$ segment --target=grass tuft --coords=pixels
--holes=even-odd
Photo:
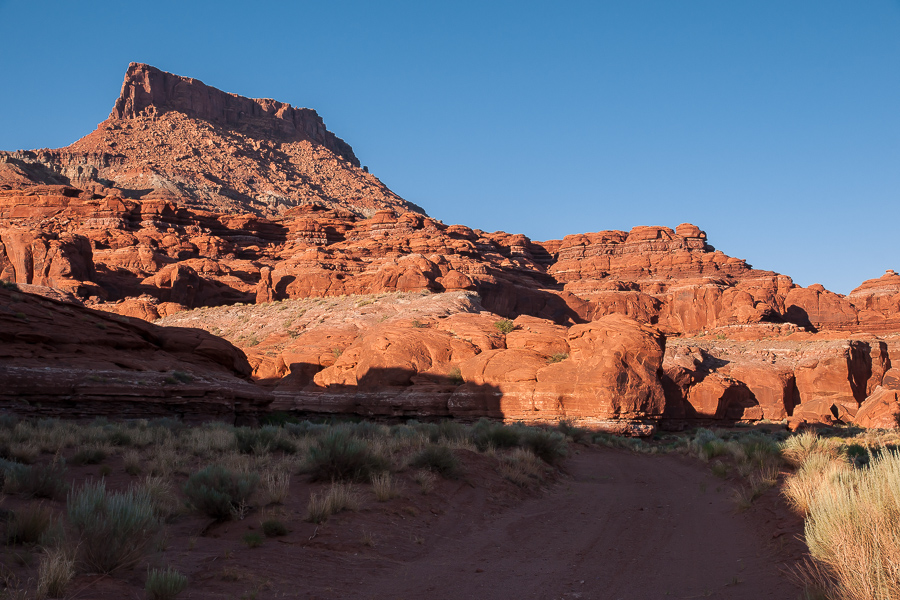
[[[79,552],[80,562],[90,571],[107,574],[117,570],[135,565],[148,550],[161,527],[153,507],[153,501],[145,489],[131,488],[124,492],[107,492],[104,480],[95,483],[89,482],[68,494],[67,505],[69,521],[80,537]]]
[[[187,577],[170,567],[164,570],[158,569],[149,570],[145,585],[145,591],[149,600],[171,600],[177,596],[186,589],[188,582]]]

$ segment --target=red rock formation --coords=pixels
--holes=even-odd
[[[80,306],[26,293],[5,286],[0,288],[0,401],[5,409],[28,415],[79,417],[111,416],[116,418],[179,415],[187,419],[226,418],[230,420],[255,419],[271,399],[246,380],[251,371],[244,354],[227,342],[200,330],[158,327],[140,320],[94,311]]]
[[[312,203],[341,208],[363,215],[387,208],[401,212],[422,210],[396,196],[374,176],[361,168],[350,146],[327,130],[317,112],[267,99],[250,99],[220,91],[193,79],[173,75],[143,64],[132,63],[127,70],[121,93],[109,117],[96,130],[65,149],[3,153],[0,157],[0,185],[12,189],[38,184],[67,184],[108,194],[107,188],[115,188],[121,197],[160,200],[225,212],[247,212],[273,216],[299,204]]]
[[[900,277],[891,271],[844,297],[818,286],[798,287],[786,276],[756,269],[709,246],[706,234],[693,224],[573,235],[538,243],[521,234],[489,233],[431,219],[362,170],[350,147],[327,130],[317,113],[278,102],[244,98],[140,64],[132,64],[110,118],[69,148],[0,154],[0,279],[121,315],[170,321],[189,308],[212,307],[229,316],[242,303],[257,303],[269,312],[286,299],[365,297],[356,315],[277,327],[261,322],[229,338],[246,351],[255,377],[275,393],[281,407],[374,414],[492,416],[530,421],[570,418],[628,431],[633,422],[641,433],[647,419],[791,420],[794,424],[853,420],[865,402],[877,407],[861,411],[867,422],[883,422],[891,362],[900,360],[900,339],[872,337],[900,330]],[[405,308],[377,321],[363,307],[387,292],[442,293],[447,301]],[[671,343],[662,377],[662,335],[688,338]],[[501,318],[514,318],[517,328],[504,336],[493,324]]]

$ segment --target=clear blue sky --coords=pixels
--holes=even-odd
[[[351,143],[360,159],[394,191],[446,222],[523,233],[539,241],[587,231],[694,222],[706,230],[713,245],[758,267],[788,274],[802,286],[818,282],[841,294],[890,268],[900,269],[900,0],[631,0],[583,2],[168,2],[0,1],[0,150],[64,146],[91,131],[110,111],[129,61],[144,62],[244,96],[267,97],[317,109],[330,129]]]

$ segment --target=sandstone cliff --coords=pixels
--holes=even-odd
[[[126,317],[206,329],[201,347],[222,336],[246,353],[257,386],[226,377],[240,397],[291,410],[408,416],[494,417],[528,421],[573,419],[614,430],[647,433],[656,422],[757,421],[891,423],[898,406],[895,368],[900,328],[900,277],[893,272],[865,282],[845,298],[818,285],[799,287],[788,276],[757,269],[714,248],[701,228],[689,223],[570,235],[561,240],[534,241],[521,234],[492,233],[431,219],[361,169],[351,147],[326,129],[316,111],[228,94],[196,81],[132,63],[111,116],[89,135],[64,149],[0,153],[0,280],[19,285],[15,302],[60,301]],[[27,369],[8,388],[16,394],[82,399],[103,397],[102,390],[75,386],[20,387],[36,364],[60,358],[14,343],[1,364]],[[111,356],[103,340],[71,334],[66,327],[52,334],[50,346],[80,346],[100,364]],[[0,321],[0,335],[26,342],[19,320]],[[384,295],[411,294],[402,311],[384,308]],[[307,317],[281,318],[287,302],[300,302]],[[511,318],[515,329],[499,335],[495,323]],[[184,347],[171,366],[200,350]],[[248,309],[257,308],[275,320],[257,319]],[[164,392],[153,407],[176,402]],[[163,335],[155,329],[139,333],[146,340]],[[21,300],[25,291],[41,295],[45,300]],[[128,412],[126,400],[116,400],[115,409]],[[65,310],[53,318],[69,323]],[[228,319],[246,319],[238,329]]]

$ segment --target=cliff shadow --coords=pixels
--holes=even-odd
[[[376,418],[383,417],[397,418],[434,419],[449,418],[471,421],[483,417],[501,420],[504,416],[501,408],[502,392],[497,386],[465,382],[459,374],[451,369],[446,373],[420,373],[412,369],[395,367],[369,369],[358,378],[356,384],[340,383],[318,385],[314,379],[316,374],[324,369],[321,365],[305,362],[289,364],[291,371],[286,377],[261,379],[256,384],[271,388],[281,398],[275,402],[275,410],[301,414],[343,414]]]

